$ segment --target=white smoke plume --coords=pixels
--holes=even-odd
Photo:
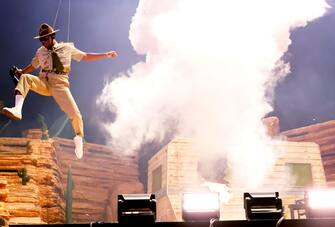
[[[167,132],[174,131],[176,136],[194,138],[195,148],[208,157],[214,157],[225,153],[230,159],[234,179],[243,179],[245,185],[256,186],[262,179],[265,171],[272,163],[274,158],[261,119],[272,110],[271,103],[273,97],[267,96],[273,89],[277,82],[289,72],[289,65],[281,60],[291,42],[290,31],[296,27],[306,26],[308,22],[324,14],[328,6],[324,0],[253,0],[140,0],[136,13],[132,20],[129,38],[135,50],[140,54],[145,55],[145,62],[139,62],[128,71],[106,85],[97,102],[101,107],[117,114],[114,122],[104,124],[104,128],[108,131],[111,145],[125,151],[134,151],[140,148],[143,143],[162,140]]]

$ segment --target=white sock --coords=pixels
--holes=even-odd
[[[21,113],[23,105],[24,99],[25,98],[21,95],[16,95],[15,98],[15,108]]]

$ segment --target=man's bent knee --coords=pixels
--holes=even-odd
[[[19,81],[21,80],[25,80],[30,79],[31,74],[30,76],[30,74],[22,74],[21,76],[20,74]]]

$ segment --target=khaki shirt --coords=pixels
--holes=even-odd
[[[54,50],[57,54],[58,55],[60,60],[63,65],[65,70],[64,71],[68,73],[70,72],[71,64],[71,59],[73,59],[77,61],[81,61],[84,56],[86,56],[86,53],[77,49],[74,45],[73,43],[67,43],[54,41]],[[36,53],[31,63],[34,68],[36,69],[40,67],[44,70],[52,70],[53,66],[52,65],[52,51],[47,49],[43,46],[41,46],[36,52]],[[40,76],[43,74],[41,69]]]

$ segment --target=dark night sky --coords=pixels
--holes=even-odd
[[[292,43],[289,48],[286,58],[291,64],[291,74],[284,79],[276,88],[275,111],[271,114],[280,117],[281,126],[281,130],[285,130],[304,126],[329,120],[335,119],[335,91],[334,87],[335,83],[335,34],[333,29],[335,25],[335,10],[331,8],[325,16],[314,21],[307,26],[293,31],[291,35]],[[327,2],[335,8],[335,0]]]
[[[70,41],[74,42],[79,49],[88,52],[103,52],[115,49],[119,54],[118,58],[91,62],[73,62],[70,78],[72,92],[82,113],[84,119],[86,138],[88,142],[104,143],[104,139],[96,124],[95,120],[99,115],[95,105],[95,99],[103,87],[105,80],[129,69],[134,64],[144,58],[135,54],[128,38],[129,26],[138,4],[138,0],[71,0],[71,6]],[[330,9],[327,15],[311,23],[306,27],[293,31],[291,37],[292,43],[285,57],[291,64],[291,74],[277,86],[274,105],[275,111],[269,115],[275,115],[280,118],[282,130],[290,129],[328,120],[335,119],[335,59],[335,35],[334,31],[335,19],[335,11]],[[1,63],[0,68],[0,99],[10,106],[14,105],[13,89],[14,87],[8,75],[8,70],[12,64],[22,68],[29,64],[40,43],[32,38],[37,35],[39,25],[44,21],[52,25],[59,2],[55,0],[32,0],[28,1],[16,0],[2,0],[0,4],[2,9],[0,23],[1,31],[0,54]],[[51,125],[62,113],[52,98],[40,96],[31,92],[26,99],[23,109],[24,120],[17,122],[13,122],[0,136],[19,136],[22,130],[41,127],[36,119],[38,114],[44,115],[48,124]],[[67,32],[68,0],[63,0],[56,25],[61,31],[57,33],[57,41],[67,40]],[[8,121],[4,116],[0,116],[0,128]],[[335,8],[335,0],[329,1]]]

